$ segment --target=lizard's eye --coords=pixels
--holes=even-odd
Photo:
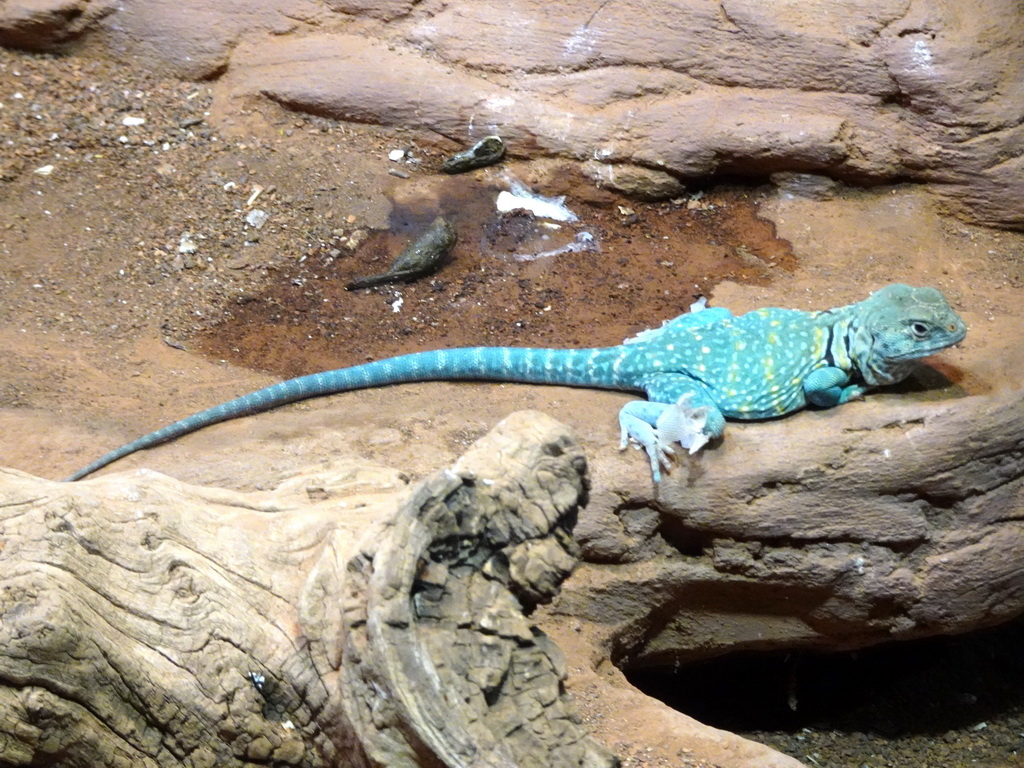
[[[927,325],[923,323],[919,322],[914,322],[911,326],[912,333],[916,336],[914,337],[922,338],[927,335],[929,330]]]

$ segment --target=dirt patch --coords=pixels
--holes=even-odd
[[[639,203],[593,189],[566,166],[542,174],[558,181],[536,191],[563,194],[580,221],[538,227],[536,218],[524,213],[498,214],[493,203],[499,191],[507,185],[502,171],[413,181],[392,206],[388,230],[371,233],[363,246],[350,250],[351,235],[344,229],[297,261],[281,266],[261,293],[225,306],[226,316],[199,334],[200,349],[210,356],[288,377],[429,348],[483,345],[578,347],[614,345],[651,324],[649,318],[669,319],[724,279],[763,284],[797,266],[789,244],[776,237],[772,223],[758,217],[758,206],[767,193],[740,189],[722,189],[661,204]],[[384,271],[400,250],[424,231],[436,215],[443,215],[456,227],[460,237],[448,260],[434,276],[413,283],[356,291],[344,290],[351,277]],[[544,256],[582,238],[589,244],[581,250]],[[529,180],[531,169],[514,168]]]
[[[266,104],[258,115],[243,106],[212,125],[211,89],[109,65],[100,51],[78,57],[29,56],[0,51],[0,73],[6,95],[0,115],[0,132],[12,138],[4,160],[2,196],[5,299],[0,315],[5,321],[78,337],[86,346],[110,349],[154,333],[173,345],[286,377],[432,346],[498,345],[593,346],[609,344],[677,314],[724,279],[764,283],[797,265],[791,249],[756,212],[769,191],[719,189],[662,204],[638,203],[595,188],[567,165],[519,165],[454,177],[439,176],[435,169],[455,145],[441,139],[299,116]],[[409,285],[351,292],[342,288],[351,277],[379,271],[440,212],[460,231],[451,259],[434,277]],[[516,231],[516,214],[498,215],[493,205],[507,169],[545,195],[564,195],[581,220],[544,240]],[[553,247],[569,232],[592,234],[595,249],[523,261]],[[269,215],[259,230],[247,223],[246,216],[258,208]],[[407,161],[395,164],[386,157],[395,147],[406,150]]]

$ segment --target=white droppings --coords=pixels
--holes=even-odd
[[[484,100],[483,105],[486,108],[495,111],[511,110],[515,107],[516,103],[515,99],[507,96],[492,96]]]
[[[531,193],[523,185],[513,186],[512,191],[503,191],[499,193],[496,202],[497,211],[504,213],[516,210],[525,210],[537,217],[566,222],[573,222],[578,221],[578,216],[564,205],[564,196],[560,196],[548,198]]]
[[[574,57],[579,54],[588,55],[594,50],[598,36],[590,27],[583,25],[579,25],[567,39],[562,47],[567,56]]]
[[[911,60],[917,66],[930,72],[934,70],[933,61],[933,55],[926,40],[919,39],[914,42],[911,51]]]
[[[267,221],[269,220],[270,216],[269,212],[261,209],[252,209],[246,214],[244,218],[246,225],[257,230],[262,228]]]

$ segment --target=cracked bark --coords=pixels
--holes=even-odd
[[[473,447],[452,471],[442,471],[409,490],[395,471],[344,468],[323,477],[301,477],[270,493],[244,494],[193,487],[151,472],[126,473],[77,484],[52,483],[7,470],[0,475],[0,765],[107,766],[239,766],[257,764],[308,766],[614,766],[617,759],[590,739],[564,689],[565,667],[561,653],[524,615],[555,594],[578,560],[571,530],[585,491],[585,460],[565,428],[541,414],[516,414]]]

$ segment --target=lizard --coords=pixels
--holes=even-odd
[[[908,377],[918,360],[960,343],[968,328],[938,290],[891,283],[857,303],[818,312],[767,307],[734,317],[726,308],[697,308],[614,346],[582,349],[499,347],[467,347],[418,352],[282,381],[184,418],[115,449],[67,478],[74,482],[129,454],[182,436],[215,423],[314,397],[405,382],[436,380],[478,380],[563,385],[641,392],[649,399],[630,401],[619,412],[620,450],[632,443],[647,450],[654,482],[661,481],[661,470],[670,468],[677,444],[692,454],[724,433],[726,419],[757,420],[780,417],[810,405],[826,408],[849,402],[875,387],[896,383]]]

